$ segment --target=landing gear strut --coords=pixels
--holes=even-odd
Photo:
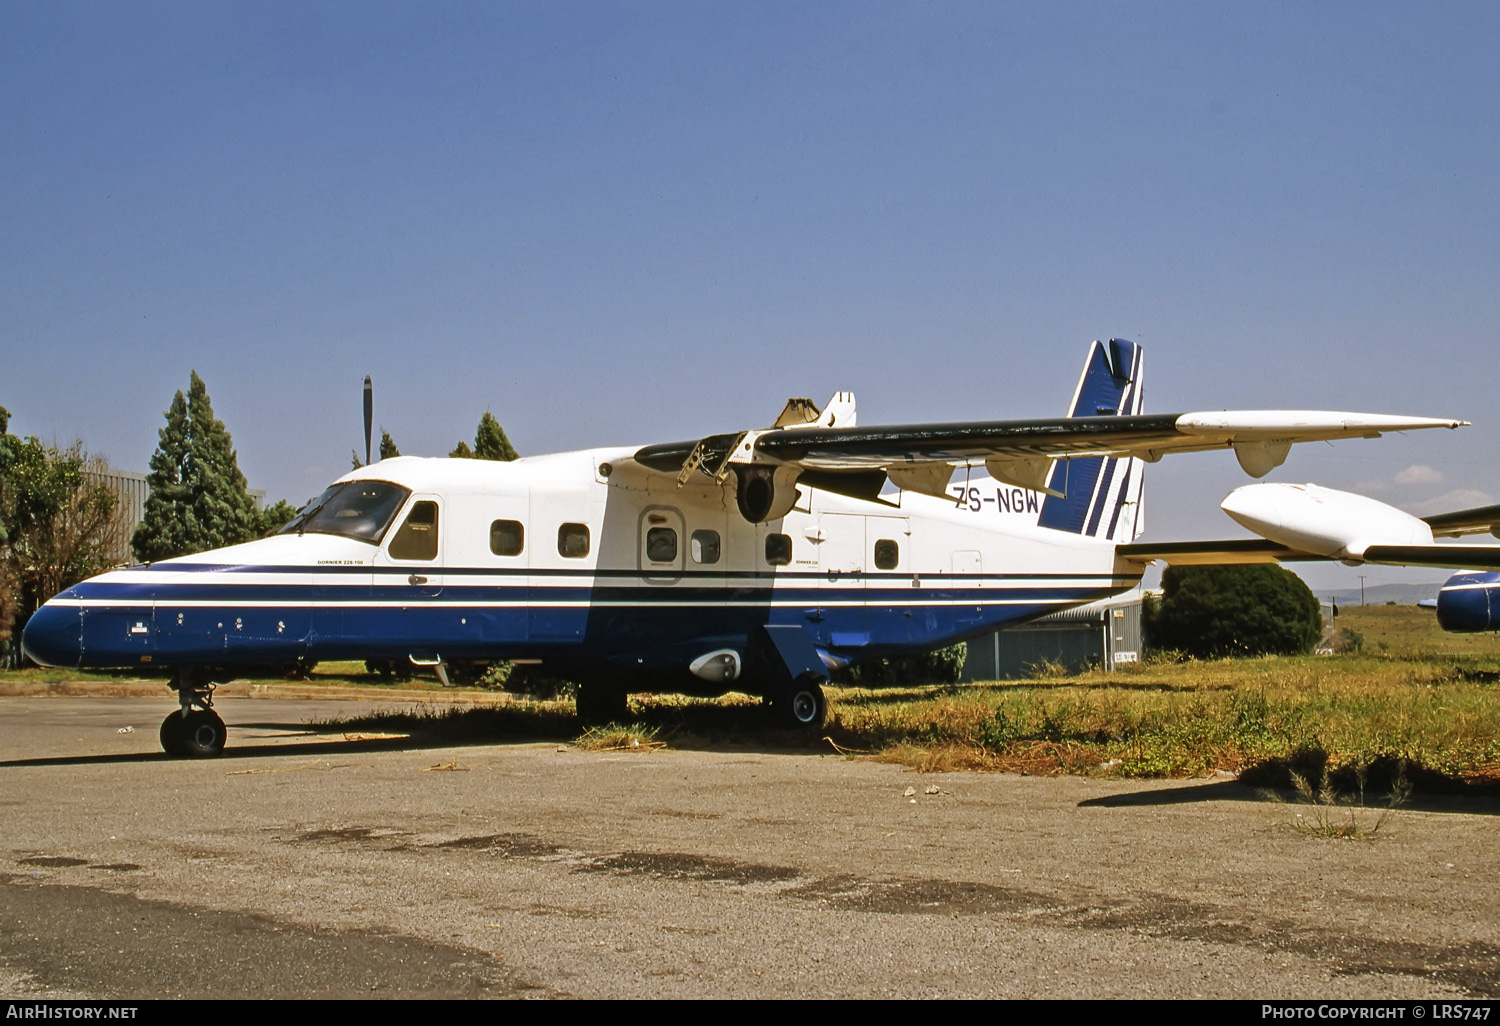
[[[205,679],[201,673],[185,669],[175,674],[170,685],[178,691],[180,709],[169,714],[161,725],[159,736],[163,751],[174,757],[199,758],[218,756],[223,750],[227,736],[227,729],[223,721],[212,708],[212,695],[215,685]]]
[[[627,695],[625,691],[602,684],[581,683],[575,695],[575,707],[580,720],[585,727],[600,726],[612,723],[626,724],[630,718]]]

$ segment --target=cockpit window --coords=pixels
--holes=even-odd
[[[324,493],[298,513],[279,533],[286,534],[316,533],[342,536],[378,545],[387,531],[394,516],[411,493],[408,489],[388,482],[376,481],[357,481],[331,485]]]

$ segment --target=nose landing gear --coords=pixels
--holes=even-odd
[[[169,756],[189,758],[203,758],[216,756],[222,753],[227,739],[227,729],[222,719],[212,708],[212,695],[215,685],[205,679],[202,673],[191,670],[182,670],[175,674],[170,685],[178,691],[180,708],[168,715],[161,725],[159,737],[163,749]]]

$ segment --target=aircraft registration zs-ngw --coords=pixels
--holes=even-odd
[[[792,399],[771,427],[670,444],[598,449],[500,462],[396,457],[342,476],[275,537],[109,573],[68,588],[45,604],[24,628],[24,651],[39,663],[70,667],[170,666],[180,705],[161,726],[162,747],[175,756],[215,756],[225,745],[225,725],[211,707],[213,685],[236,665],[336,659],[407,659],[427,666],[479,659],[532,662],[580,683],[576,703],[585,722],[622,718],[629,691],[756,694],[788,726],[816,730],[825,720],[824,683],[832,669],[862,659],[924,651],[1128,590],[1139,582],[1147,562],[1116,552],[1140,531],[1143,465],[1171,452],[1233,448],[1244,469],[1258,478],[1282,463],[1292,442],[1376,436],[1385,431],[1460,426],[1460,421],[1327,412],[1142,414],[1142,351],[1130,341],[1093,342],[1066,419],[857,427],[853,395],[839,392],[824,409]]]

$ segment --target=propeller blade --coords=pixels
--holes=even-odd
[[[371,377],[366,375],[364,381],[363,409],[364,417],[364,432],[366,447],[366,466],[371,463],[372,422],[373,412],[373,389]]]

